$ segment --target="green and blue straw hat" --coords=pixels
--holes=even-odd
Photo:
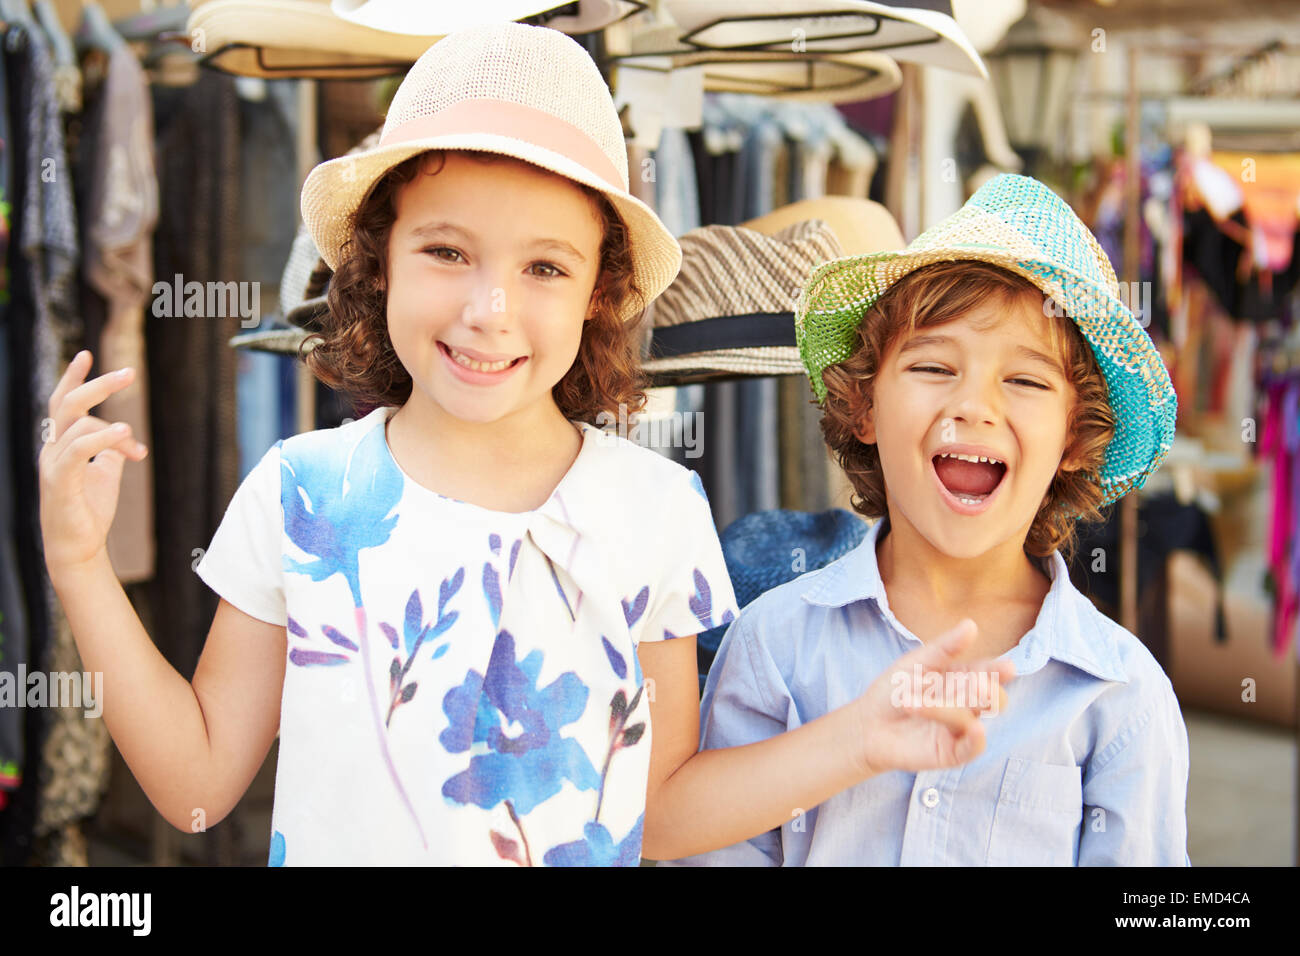
[[[850,357],[856,345],[859,326],[867,310],[895,283],[918,268],[941,261],[972,260],[994,264],[1026,278],[1059,304],[1073,320],[1089,344],[1107,384],[1108,397],[1116,422],[1100,476],[1105,505],[1140,487],[1166,456],[1174,438],[1177,400],[1166,368],[1151,338],[1121,298],[1113,267],[1093,235],[1061,198],[1036,179],[1004,173],[986,182],[961,209],[919,236],[902,251],[838,258],[815,267],[803,285],[796,312],[796,334],[800,355],[819,403],[826,399],[823,370]]]

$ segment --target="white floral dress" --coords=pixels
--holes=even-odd
[[[655,453],[584,424],[580,455],[545,504],[535,512],[502,514],[441,496],[407,478],[390,454],[384,424],[395,408],[379,408],[361,420],[277,442],[242,483],[196,571],[222,598],[249,615],[287,628],[287,653],[269,864],[635,865],[639,862],[651,741],[649,698],[636,654],[638,643],[694,634],[734,619],[737,608],[699,476]]]

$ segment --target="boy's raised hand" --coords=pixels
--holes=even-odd
[[[135,381],[134,369],[122,369],[84,382],[93,360],[90,352],[82,351],[72,360],[50,398],[48,407],[50,420],[38,460],[40,484],[40,519],[45,560],[51,569],[82,564],[94,558],[104,546],[117,506],[122,471],[126,459],[141,461],[148,454],[145,446],[132,437],[130,427],[122,422],[115,426],[89,414],[89,410]]]
[[[983,710],[995,715],[1006,705],[1007,697],[1001,685],[1015,678],[1014,666],[1008,660],[960,661],[955,660],[975,637],[977,628],[973,621],[965,618],[958,626],[920,648],[903,655],[881,674],[858,700],[862,721],[860,752],[868,775],[894,770],[915,771],[951,767],[976,758],[985,748],[985,728],[979,715]]]

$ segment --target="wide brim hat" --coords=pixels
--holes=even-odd
[[[814,266],[843,253],[834,231],[823,220],[813,219],[792,224],[770,235],[741,226],[708,225],[681,235],[682,267],[673,283],[649,306],[647,316],[653,327],[644,369],[655,385],[676,385],[747,376],[801,374],[803,370],[795,335],[794,305],[804,278]]]
[[[629,50],[619,52],[623,61],[644,57],[676,57],[691,53],[732,54],[772,52],[794,54],[808,60],[819,56],[866,52],[887,54],[897,60],[932,66],[988,78],[987,69],[975,48],[952,16],[951,3],[932,0],[913,6],[897,6],[865,0],[784,0],[779,4],[750,0],[660,0],[660,21],[652,21],[650,12],[628,19],[627,27],[644,26],[629,37]]]
[[[321,163],[307,177],[301,196],[302,218],[327,265],[336,271],[351,233],[352,216],[376,182],[395,165],[426,150],[475,150],[513,157],[601,192],[624,221],[629,238],[635,283],[649,302],[676,277],[682,256],[678,242],[652,209],[629,192],[627,149],[620,120],[607,84],[587,51],[569,36],[548,28],[515,23],[500,23],[451,34],[431,47],[416,61],[394,96],[378,143],[370,149]],[[625,321],[640,316],[642,307],[630,297],[619,314]]]
[[[1088,342],[1104,377],[1116,425],[1100,476],[1104,505],[1142,485],[1168,453],[1174,438],[1177,400],[1165,365],[1151,338],[1122,299],[1112,265],[1091,232],[1061,198],[1035,178],[1003,173],[981,186],[960,210],[917,237],[905,250],[843,258],[818,266],[807,278],[796,309],[797,338],[804,366],[818,401],[824,402],[827,394],[822,375],[826,367],[846,360],[853,353],[864,314],[889,288],[912,271],[937,262],[967,260],[990,263],[1026,278],[1062,307]]]
[[[331,10],[341,18],[378,30],[419,35],[444,35],[494,21],[532,19],[534,23],[574,35],[596,31],[645,8],[646,3],[639,0],[478,0],[470,4],[422,2],[413,4],[408,0],[330,0]]]
[[[798,102],[850,103],[886,96],[902,86],[902,75],[897,62],[887,54],[868,52],[808,55],[776,52],[685,51],[671,56],[642,56],[610,57],[617,72],[646,71],[661,73],[696,67],[701,69],[701,87],[707,92],[748,94]]]
[[[362,79],[403,74],[432,44],[454,31],[494,22],[527,19],[567,33],[580,33],[599,29],[645,7],[639,0],[582,0],[578,4],[543,0],[495,0],[466,4],[440,2],[412,3],[402,0],[189,0],[191,12],[185,29],[194,51],[203,55],[203,64],[232,74],[266,78]]]
[[[308,340],[311,333],[301,327],[276,325],[263,329],[257,329],[235,335],[228,340],[228,345],[237,349],[266,352],[283,355],[297,355],[311,351],[318,339]],[[308,343],[302,348],[304,341]]]
[[[403,73],[439,36],[400,35],[363,26],[338,17],[331,9],[328,0],[189,0],[191,11],[186,27],[194,51],[203,55],[203,64],[232,74],[266,78],[372,78]]]

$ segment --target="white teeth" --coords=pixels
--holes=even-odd
[[[500,371],[510,366],[514,360],[506,360],[488,363],[476,361],[448,346],[449,352],[454,360],[461,365],[472,370],[484,372],[493,372]]]
[[[946,458],[951,458],[979,463],[985,463],[1004,464],[1001,460],[994,458],[953,453],[942,453],[939,457]]]

